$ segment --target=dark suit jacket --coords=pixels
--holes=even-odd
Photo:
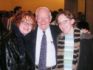
[[[31,61],[34,65],[35,67],[35,54],[36,42],[37,28],[36,26],[36,28],[31,34],[31,35],[26,36],[25,40],[26,39],[27,48],[27,52],[29,57],[29,61]],[[51,33],[53,38],[53,42],[55,46],[55,51],[56,49],[57,44],[55,43],[57,43],[56,40],[57,36],[60,31],[58,27],[56,26],[50,26]]]

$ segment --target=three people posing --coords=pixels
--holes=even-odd
[[[2,61],[3,64],[2,68],[6,67],[6,69],[1,69],[4,70],[18,70],[16,69],[23,70],[92,70],[92,66],[93,62],[92,60],[93,56],[92,47],[93,47],[92,42],[93,40],[91,35],[86,33],[82,33],[82,31],[72,25],[75,23],[75,20],[72,14],[68,11],[64,11],[59,14],[58,15],[56,19],[59,26],[50,26],[50,25],[52,18],[50,10],[46,7],[40,7],[38,8],[37,8],[35,13],[36,21],[37,25],[35,27],[35,21],[33,16],[25,15],[25,16],[20,18],[20,16],[19,15],[15,17],[16,21],[16,25],[14,25],[13,30],[13,39],[12,36],[10,34],[9,37],[11,36],[11,38],[9,38],[9,41],[6,42],[3,42],[9,44],[8,47],[4,45],[3,50],[5,52],[1,54],[5,56],[3,56],[2,59],[3,60],[4,57],[5,61]],[[12,42],[13,42],[13,44],[9,43],[10,40]],[[12,45],[13,45],[13,47],[9,46]],[[7,64],[4,64],[5,63]]]

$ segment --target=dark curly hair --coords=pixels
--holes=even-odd
[[[29,16],[32,20],[32,24],[34,29],[36,25],[36,21],[35,18],[33,14],[29,12],[21,12],[16,15],[15,16],[13,22],[14,24],[18,26],[20,23],[23,17],[24,18],[25,16]]]

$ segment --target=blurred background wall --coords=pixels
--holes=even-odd
[[[28,10],[32,10],[34,12],[35,11],[37,7],[42,6],[46,6],[50,8],[48,9],[55,10],[56,10],[60,8],[64,9],[64,0],[0,0],[0,10],[9,10],[13,9],[16,5],[21,6],[22,6],[23,10],[28,11]]]
[[[40,6],[46,6],[53,11],[56,10],[60,9],[58,8],[64,9],[68,9],[74,13],[75,14],[77,14],[77,12],[81,12],[85,13],[86,17],[86,19],[89,23],[90,24],[90,28],[93,34],[93,0],[0,0],[0,10],[8,10],[6,11],[14,10],[12,9],[16,6],[20,6],[24,9],[23,10],[27,11],[32,10],[30,11],[35,12],[36,8]]]

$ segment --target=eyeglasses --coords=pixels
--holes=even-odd
[[[65,24],[69,23],[70,20],[63,20],[65,21],[60,21],[59,24]]]
[[[29,25],[32,26],[33,24],[29,22],[21,21],[21,23],[25,25]]]

